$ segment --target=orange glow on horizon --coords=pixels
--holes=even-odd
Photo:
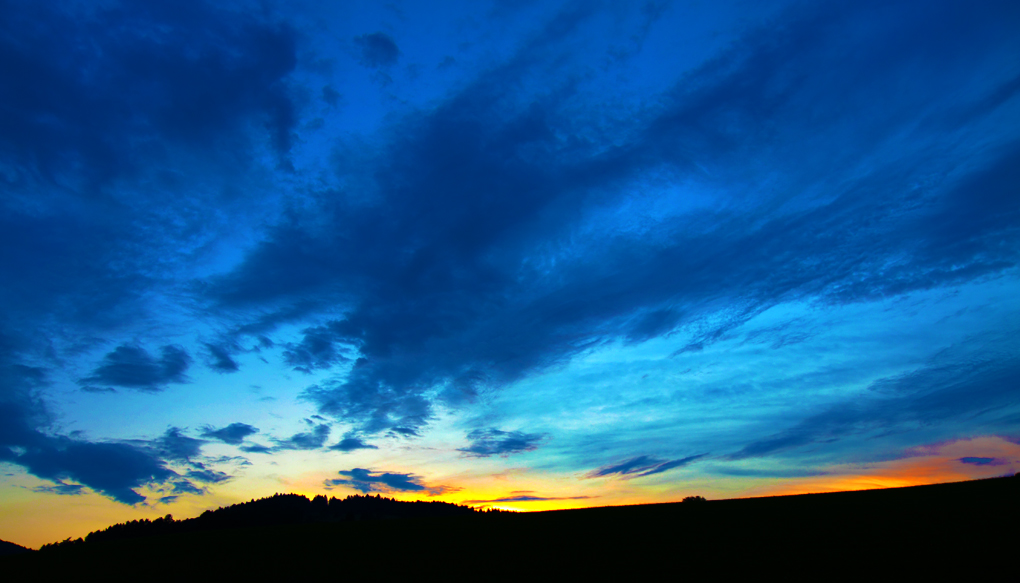
[[[1015,474],[1020,468],[1020,445],[996,436],[959,440],[914,448],[908,452],[909,456],[900,459],[858,466],[846,465],[832,467],[830,475],[801,479],[754,489],[747,496],[767,496],[890,488],[965,481]],[[990,458],[995,461],[982,465],[962,463],[961,458]]]

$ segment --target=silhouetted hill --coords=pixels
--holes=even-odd
[[[0,540],[0,556],[6,556],[19,554],[29,552],[32,550],[10,542]]]
[[[478,512],[472,507],[437,501],[403,501],[371,495],[353,495],[342,499],[317,496],[312,499],[296,494],[277,494],[273,496],[206,511],[196,518],[176,520],[170,515],[153,520],[145,519],[116,524],[100,531],[91,532],[83,539],[71,539],[42,546],[41,551],[50,552],[63,547],[126,539],[227,529],[247,528],[310,523],[469,515]]]
[[[3,559],[3,572],[28,577],[51,577],[96,572],[123,579],[167,565],[167,575],[294,578],[314,576],[332,579],[418,577],[493,579],[561,577],[580,577],[759,578],[766,573],[780,574],[785,579],[915,578],[933,574],[940,576],[996,574],[995,567],[1008,563],[1015,550],[1016,526],[1020,513],[1020,477],[906,488],[763,498],[657,504],[529,513],[463,513],[388,520],[290,520],[271,525],[218,528],[55,546],[46,551]],[[316,501],[301,502],[299,497],[278,496],[271,507],[305,509]],[[241,510],[222,509],[211,513],[226,517]],[[280,511],[280,516],[297,517],[298,510]]]

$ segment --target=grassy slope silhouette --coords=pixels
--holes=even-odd
[[[27,577],[50,577],[95,573],[121,578],[155,573],[215,576],[324,576],[330,578],[420,576],[503,578],[557,574],[573,577],[619,575],[751,575],[768,570],[832,580],[858,575],[985,572],[1013,555],[1020,504],[1020,476],[976,481],[892,489],[776,497],[597,508],[529,513],[480,513],[464,507],[440,503],[407,503],[361,495],[343,500],[283,495],[209,512],[189,521],[156,520],[143,527],[118,525],[91,535],[86,542],[55,545],[38,552],[4,558],[0,566],[6,572]]]
[[[0,541],[0,557],[30,552],[30,550],[17,544],[1,540]]]

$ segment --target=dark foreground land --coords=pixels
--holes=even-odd
[[[30,552],[30,549],[28,549],[19,545],[5,541],[0,540],[0,557],[8,556]]]
[[[256,578],[314,576],[330,580],[381,579],[410,576],[484,580],[535,579],[551,574],[572,578],[652,575],[669,579],[722,578],[778,574],[786,578],[825,580],[871,577],[971,574],[1014,575],[1020,513],[1020,476],[907,488],[765,498],[660,504],[529,513],[493,513],[453,512],[441,517],[421,512],[414,518],[371,519],[348,512],[336,520],[265,526],[236,526],[122,538],[101,537],[0,559],[0,571],[10,576],[45,579],[78,575],[124,579],[230,576]]]

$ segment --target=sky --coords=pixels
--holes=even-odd
[[[0,1],[0,539],[32,547],[138,518],[198,516],[203,510],[282,492],[343,497],[363,493],[521,511],[898,486],[1008,475],[1020,469],[1020,4],[1011,1],[838,2],[666,1],[322,2]]]

